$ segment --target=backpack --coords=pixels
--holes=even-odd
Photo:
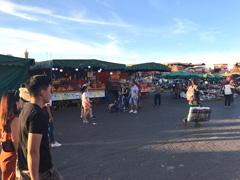
[[[195,90],[194,86],[190,86],[187,91],[186,96],[188,101],[192,101],[196,100],[195,94]]]
[[[222,94],[225,95],[225,84],[222,89]]]

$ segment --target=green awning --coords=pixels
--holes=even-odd
[[[139,64],[128,66],[126,66],[126,70],[129,71],[155,71],[166,72],[170,72],[171,70],[170,68],[162,64],[158,63],[150,62],[152,63],[145,63]]]
[[[30,70],[45,69],[49,69],[53,67],[53,61],[51,60],[47,61],[36,62],[35,65],[30,67]]]
[[[162,75],[161,78],[168,79],[189,79],[193,78],[194,79],[201,79],[203,76],[199,74],[194,73],[185,71],[174,71],[176,72],[167,73]]]
[[[240,75],[240,74],[236,73],[230,73],[226,74],[221,74],[221,76],[226,76],[224,77],[230,76],[239,77]]]
[[[35,64],[34,63],[34,59],[27,59],[23,58],[15,57],[8,55],[4,55],[0,54],[0,66],[25,66],[28,62],[31,65]]]
[[[1,74],[0,79],[0,97],[1,97],[3,93],[7,92],[9,90],[18,90],[21,83],[25,82],[28,77],[28,73],[30,68],[30,66],[34,64],[34,59],[29,59],[21,58],[5,55],[0,55],[0,70]]]
[[[154,74],[154,77],[158,78],[162,78],[161,77],[162,74]]]
[[[94,68],[101,68],[104,70],[125,70],[125,64],[122,64],[109,62],[93,59],[78,59],[74,60],[62,59],[56,59],[52,60],[39,62],[35,63],[37,64],[31,68],[31,70],[38,69],[48,69],[54,67],[61,67],[80,68],[88,68],[88,66],[90,66]]]
[[[207,73],[203,75],[203,79],[212,81],[217,80],[225,79],[227,77],[225,77],[221,75],[218,75],[214,74],[216,75],[213,74]]]
[[[215,75],[215,78],[218,80],[222,80],[226,78],[225,76],[219,75]]]
[[[210,80],[214,80],[215,79],[215,75],[208,73],[207,73],[203,75],[203,79]]]

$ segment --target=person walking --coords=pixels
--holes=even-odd
[[[200,93],[199,89],[197,85],[198,82],[195,80],[191,80],[192,85],[190,85],[186,94],[187,98],[187,99],[189,102],[190,108],[193,107],[199,107],[203,106],[201,104],[200,97]],[[186,127],[187,125],[187,120],[189,115],[188,115],[183,119],[183,123]],[[195,121],[195,126],[198,127],[203,126],[197,121]]]
[[[91,102],[90,99],[88,90],[88,86],[90,86],[90,81],[85,81],[85,83],[82,87],[82,88],[85,87],[87,88],[87,89],[85,93],[85,97],[87,98],[88,102]],[[92,119],[96,119],[96,115],[95,117],[92,112],[92,107],[93,106],[89,107],[88,112],[89,110],[90,118]],[[81,108],[80,120],[83,120],[84,113],[84,109],[82,105]]]
[[[87,91],[87,87],[85,86],[83,86],[81,90],[82,94],[82,106],[84,111],[83,114],[83,123],[88,123],[87,119],[87,115],[88,115],[90,111],[91,105],[86,95]]]
[[[135,80],[136,84],[138,88],[138,100],[137,105],[138,109],[141,109],[142,107],[140,100],[141,98],[141,92],[142,88],[141,83],[137,80]]]
[[[159,82],[157,82],[157,84],[155,88],[155,91],[154,104],[155,102],[154,107],[157,107],[157,100],[158,102],[158,107],[160,107],[161,103],[161,87]]]
[[[23,102],[20,97],[18,92],[16,91],[9,91],[3,95],[1,99],[0,114],[0,124],[1,136],[2,148],[0,158],[0,163],[2,174],[2,180],[15,180],[16,176],[16,167],[17,153],[19,138],[19,133],[18,129],[19,123],[19,119],[18,115],[23,105]],[[11,146],[10,147],[12,148],[7,150],[2,147],[4,147],[3,143],[7,144],[5,143],[9,142]],[[8,151],[10,152],[5,152]]]
[[[223,86],[222,90],[224,91],[225,101],[225,108],[230,108],[231,106],[230,107],[231,103],[231,99],[232,91],[234,88],[234,86],[230,85],[229,81],[228,80],[224,86]]]
[[[45,107],[43,108],[46,115],[49,120],[49,130],[48,132],[51,143],[51,147],[59,147],[62,145],[59,142],[55,141],[54,132],[53,116],[52,100],[50,99],[49,103],[45,104]]]
[[[129,112],[130,113],[137,113],[138,105],[137,107],[138,99],[138,90],[139,90],[137,86],[137,84],[134,80],[133,83],[133,87],[131,88],[131,92],[129,102],[131,109]],[[135,110],[133,112],[133,106],[135,106]]]
[[[37,179],[42,180],[63,180],[63,178],[52,164],[52,160],[50,150],[48,135],[48,125],[49,121],[44,114],[42,109],[46,103],[50,102],[51,94],[51,79],[44,75],[37,75],[30,78],[29,83],[27,87],[31,97],[31,101],[25,105],[19,117],[19,135],[18,158],[18,164],[21,176],[23,180]]]

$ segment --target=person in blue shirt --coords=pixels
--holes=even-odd
[[[119,90],[118,93],[118,111],[120,114],[123,110],[123,108],[125,96],[123,95],[122,94],[121,90]]]

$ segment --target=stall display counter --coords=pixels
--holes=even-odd
[[[73,81],[68,84],[68,82],[66,82],[54,81],[52,87],[53,91],[51,99],[52,99],[53,103],[53,107],[56,109],[61,109],[67,107],[71,102],[76,103],[80,105],[81,101],[81,92],[80,90],[82,86],[80,82],[81,81]],[[92,104],[97,104],[99,101],[99,99],[105,97],[105,85],[99,82],[97,83],[92,84],[92,87],[88,87],[89,95],[92,102]]]

